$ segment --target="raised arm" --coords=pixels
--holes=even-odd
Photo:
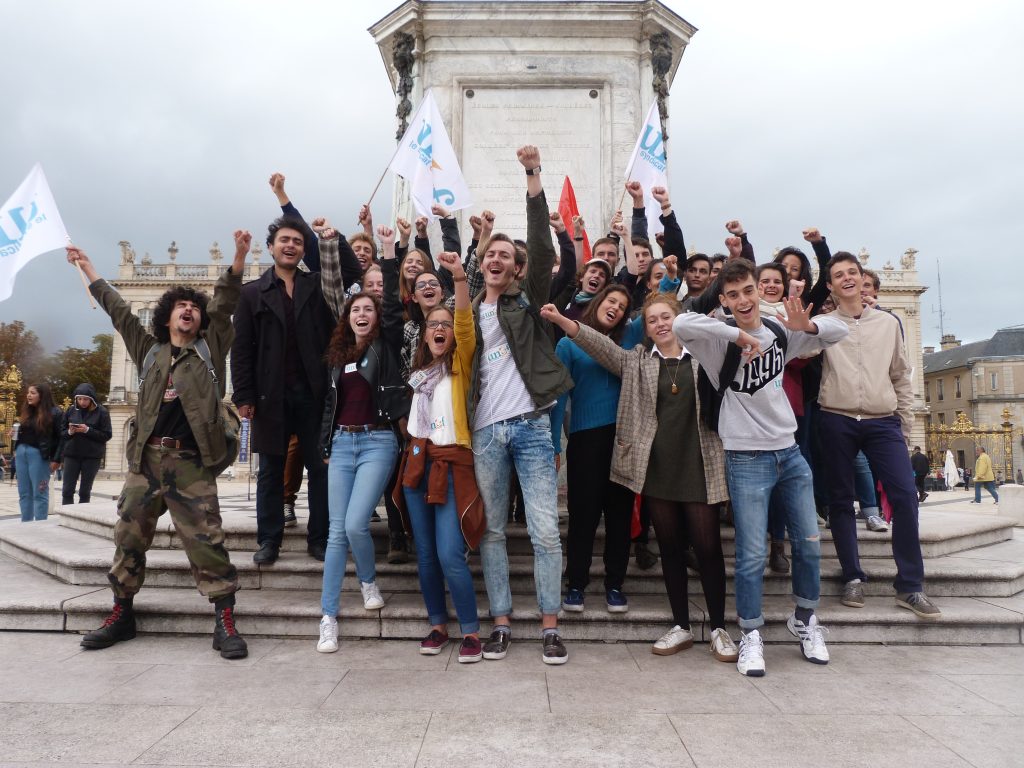
[[[726,223],[725,227],[731,236],[740,238],[741,244],[741,249],[740,256],[748,260],[752,263],[755,263],[754,250],[748,239],[748,236],[739,220],[731,220]]]
[[[537,306],[548,302],[552,279],[552,270],[555,260],[555,252],[549,230],[549,211],[540,176],[541,166],[540,152],[536,146],[527,145],[517,149],[517,156],[527,175],[527,240],[528,268],[524,289],[529,300]]]
[[[588,354],[599,364],[611,373],[621,378],[623,369],[634,352],[622,348],[608,337],[588,327],[564,317],[553,304],[546,304],[540,310],[541,317],[560,328],[567,338],[574,340],[580,348]]]
[[[627,271],[631,276],[639,277],[639,269],[636,258],[632,239],[626,231],[625,225],[620,219],[612,223],[612,231],[617,234],[623,243]]]
[[[661,209],[660,219],[664,227],[664,243],[662,249],[664,256],[673,255],[679,258],[686,258],[686,248],[682,231],[670,201],[667,189],[659,186],[651,188],[651,194],[659,204]]]
[[[377,234],[382,244],[382,272],[384,279],[384,293],[382,303],[383,315],[380,322],[381,336],[394,350],[396,354],[400,353],[403,341],[404,312],[399,293],[398,280],[398,265],[395,249],[395,231],[390,228],[381,226],[377,230]]]
[[[647,240],[649,239],[648,224],[646,213],[646,205],[642,185],[636,181],[631,181],[626,183],[625,187],[632,200],[632,210],[631,219],[630,236]]]
[[[303,261],[308,269],[312,272],[320,271],[320,256],[317,238],[298,210],[291,202],[285,190],[285,176],[280,173],[273,173],[269,180],[269,184],[282,210],[282,214],[295,217],[303,221],[306,225],[303,231],[304,239],[304,252]]]
[[[807,303],[819,311],[821,306],[829,296],[827,266],[831,256],[830,250],[825,239],[817,228],[812,227],[803,231],[804,239],[812,245],[818,264],[818,278],[807,295]]]
[[[319,243],[321,268],[320,273],[322,294],[336,322],[340,319],[345,301],[345,286],[341,269],[341,257],[339,245],[340,237],[338,231],[329,224],[325,218],[319,217],[313,220],[312,226],[320,234]]]
[[[559,213],[555,211],[549,215],[549,221],[559,243],[559,266],[549,290],[549,300],[559,305],[559,299],[568,291],[572,291],[575,287],[575,280],[578,269],[577,262],[577,250]]]

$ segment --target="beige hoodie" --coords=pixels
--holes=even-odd
[[[850,330],[850,334],[825,352],[821,386],[818,401],[823,410],[859,419],[884,417],[896,414],[901,418],[903,436],[909,440],[913,420],[911,415],[912,395],[911,372],[898,320],[889,313],[865,306],[860,317],[855,318],[838,309],[829,315],[845,322]]]

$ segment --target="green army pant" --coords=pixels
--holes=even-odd
[[[215,478],[212,471],[202,466],[199,452],[192,450],[175,450],[147,445],[144,449],[141,473],[130,473],[118,501],[118,519],[114,534],[116,548],[113,565],[107,576],[117,597],[127,597],[139,592],[145,578],[146,554],[152,543],[158,518],[167,510],[185,549],[198,590],[212,602],[238,591],[237,569],[232,565],[225,546]]]

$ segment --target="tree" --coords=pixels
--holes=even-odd
[[[91,350],[69,347],[60,350],[46,360],[44,376],[51,386],[55,402],[60,405],[66,397],[72,397],[75,388],[82,383],[90,383],[96,388],[98,401],[105,400],[109,391],[113,338],[112,334],[98,334],[92,340],[95,348]]]
[[[0,323],[0,370],[5,370],[12,365],[16,365],[22,373],[27,383],[39,375],[39,370],[44,361],[44,351],[36,334],[26,328],[25,324],[18,319],[10,323]]]

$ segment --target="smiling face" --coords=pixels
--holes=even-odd
[[[427,312],[440,304],[443,298],[443,294],[440,283],[437,277],[431,273],[427,272],[422,272],[415,278],[414,287],[414,299],[426,316]]]
[[[760,297],[769,302],[776,303],[783,301],[785,288],[783,278],[779,271],[774,269],[764,269],[758,281],[757,289]]]
[[[284,269],[295,270],[302,259],[304,254],[304,237],[301,231],[282,226],[275,234],[270,248],[272,257],[276,265]]]
[[[515,249],[513,244],[505,241],[492,241],[488,246],[487,250],[481,262],[481,270],[483,274],[485,288],[505,290],[516,278]]]
[[[663,263],[657,263],[652,267],[650,276],[647,283],[648,290],[657,290],[662,280],[667,273],[667,269]]]
[[[366,271],[363,278],[362,287],[363,292],[374,295],[378,297],[383,297],[384,285],[382,271],[378,268],[374,268]]]
[[[801,259],[794,254],[788,254],[782,258],[781,263],[785,269],[790,280],[800,279],[803,264]]]
[[[760,325],[759,302],[760,298],[752,275],[747,275],[744,279],[724,284],[720,296],[721,304],[731,311],[738,327],[743,330],[754,330]]]
[[[171,310],[170,318],[166,324],[172,336],[176,334],[189,338],[197,337],[202,324],[202,312],[199,305],[187,299],[178,299]]]
[[[349,318],[349,323],[357,342],[365,340],[375,330],[378,320],[376,308],[374,302],[368,297],[361,298],[357,297],[352,302]]]
[[[425,263],[422,255],[418,250],[413,250],[408,253],[402,263],[402,276],[412,284],[416,277],[425,270]]]
[[[863,283],[863,277],[859,263],[853,260],[842,260],[833,264],[829,271],[828,287],[838,300],[848,300],[855,297],[859,300]]]
[[[605,269],[600,264],[593,264],[586,267],[581,278],[581,284],[582,290],[589,294],[594,295],[601,291],[604,287],[607,281]]]
[[[455,342],[454,331],[454,319],[452,314],[446,307],[439,307],[430,312],[425,323],[425,336],[426,344],[431,354],[435,359],[443,356],[451,349]]]
[[[675,339],[672,329],[672,325],[676,315],[672,307],[666,303],[654,302],[647,307],[644,314],[645,329],[648,336],[660,349],[670,346]]]
[[[352,249],[362,270],[366,272],[373,263],[373,246],[364,240],[356,240],[351,243]]]
[[[623,292],[615,290],[608,293],[598,306],[594,319],[606,334],[614,329],[628,310],[629,298]]]

